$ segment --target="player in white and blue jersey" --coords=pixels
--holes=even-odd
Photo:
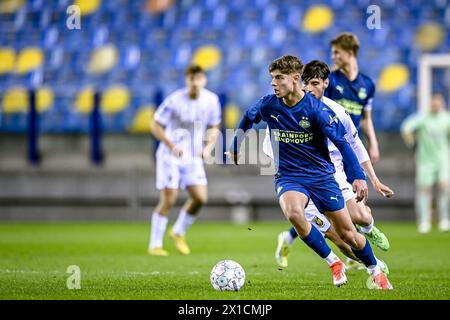
[[[391,285],[379,266],[369,243],[364,236],[357,232],[346,209],[341,191],[334,177],[335,169],[330,159],[327,143],[327,138],[333,142],[342,154],[347,177],[357,195],[357,201],[365,201],[368,191],[364,173],[352,149],[344,137],[345,129],[333,111],[319,100],[304,92],[301,87],[301,76],[304,66],[296,56],[284,56],[270,63],[269,69],[275,94],[265,96],[245,113],[239,124],[238,131],[228,154],[238,165],[239,148],[246,131],[252,127],[253,123],[259,123],[262,119],[268,123],[272,142],[278,142],[278,148],[273,148],[276,168],[275,187],[281,208],[285,216],[295,228],[301,239],[328,263],[332,271],[334,284],[338,286],[346,283],[345,266],[327,244],[323,236],[305,217],[304,209],[311,198],[319,211],[324,213],[332,222],[338,234],[351,248],[354,254],[368,269],[377,288],[384,289],[392,289]]]
[[[165,98],[155,113],[150,127],[153,135],[161,142],[156,153],[156,187],[160,193],[160,199],[152,214],[148,252],[152,256],[167,256],[168,252],[163,248],[163,241],[168,222],[168,216],[178,196],[178,191],[181,187],[188,192],[189,197],[181,209],[177,218],[169,234],[173,240],[176,248],[181,254],[186,255],[191,253],[185,237],[188,229],[196,220],[201,209],[208,200],[207,185],[207,178],[203,161],[210,155],[218,135],[221,118],[221,108],[218,96],[206,88],[207,78],[206,72],[199,66],[193,65],[187,68],[185,72],[185,79],[186,87],[175,91]]]
[[[353,149],[361,165],[367,174],[375,190],[382,195],[390,197],[394,194],[391,189],[380,182],[372,166],[367,152],[350,117],[344,108],[335,102],[323,96],[323,94],[328,84],[328,76],[330,71],[327,65],[323,62],[315,60],[306,65],[302,76],[304,84],[304,88],[306,92],[310,93],[330,107],[336,114],[346,130],[345,137]],[[346,181],[346,177],[343,166],[341,154],[334,144],[328,141],[328,145],[330,153],[330,157],[336,169],[335,178],[341,189],[348,210],[354,223],[354,218],[362,214],[371,215],[370,208],[361,202],[356,202],[356,196],[353,192],[351,185]],[[309,202],[305,210],[305,217],[323,234],[337,245],[346,256],[353,259],[355,258],[350,248],[336,233],[328,220],[323,214],[318,211],[313,202]],[[287,267],[288,261],[287,260],[291,245],[297,236],[294,228],[290,228],[289,232],[283,232],[278,235],[278,244],[275,256],[278,264],[282,267]],[[273,158],[273,153],[268,134],[266,134],[263,147],[264,151],[269,157]],[[384,271],[388,272],[387,267],[381,260],[380,262]]]
[[[351,117],[357,129],[363,133],[367,140],[368,144],[368,151],[372,164],[376,164],[380,157],[378,143],[372,119],[372,106],[375,93],[375,84],[368,76],[360,72],[357,59],[360,43],[356,35],[349,32],[345,32],[338,35],[330,42],[332,59],[337,69],[330,74],[329,79],[329,85],[325,92],[325,96],[342,105],[347,111]],[[361,229],[372,243],[377,242],[377,246],[387,251],[387,238],[382,236],[377,229],[373,228],[373,221],[372,216],[363,214],[359,218],[357,222]],[[353,268],[359,266],[354,261],[347,259],[347,267]]]

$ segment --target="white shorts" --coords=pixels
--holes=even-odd
[[[156,156],[156,187],[158,190],[167,189],[176,189],[180,188],[184,189],[189,186],[196,185],[207,185],[207,180],[203,162],[202,159],[195,159],[185,164],[180,163],[174,156],[163,154]]]
[[[353,192],[353,188],[351,184],[347,181],[347,178],[343,169],[337,168],[336,171],[335,175],[335,179],[337,182],[340,188],[345,202],[346,202],[352,199],[356,198],[356,194]]]
[[[331,224],[328,219],[324,214],[319,212],[312,200],[310,200],[305,210],[305,216],[308,221],[312,224],[324,235],[328,231],[331,226]],[[345,172],[337,169],[335,175],[335,179],[339,185],[345,202],[352,199],[356,198],[356,194],[354,193],[351,185],[347,182]]]

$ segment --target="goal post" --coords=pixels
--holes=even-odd
[[[420,112],[424,112],[428,110],[430,105],[432,90],[432,68],[450,68],[450,54],[423,54],[419,61],[418,86],[418,109]]]

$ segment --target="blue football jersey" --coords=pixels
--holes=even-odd
[[[295,105],[291,107],[287,106],[281,99],[272,94],[263,97],[254,105],[246,111],[239,125],[243,132],[251,128],[253,123],[258,123],[262,120],[266,121],[270,131],[272,145],[278,142],[277,146],[273,145],[275,163],[278,175],[308,178],[322,178],[335,172],[335,168],[330,159],[327,143],[327,136],[336,145],[343,155],[345,161],[349,161],[349,169],[348,176],[349,180],[360,179],[366,179],[356,157],[344,136],[346,131],[334,112],[326,105],[308,93]],[[243,137],[236,136],[231,147],[232,152],[237,153]]]
[[[363,111],[369,111],[372,107],[372,103],[375,92],[375,85],[369,77],[359,72],[355,80],[351,81],[346,77],[342,71],[337,70],[330,73],[329,78],[329,85],[325,92],[325,96],[342,105],[350,115],[354,123],[355,127],[359,130]]]

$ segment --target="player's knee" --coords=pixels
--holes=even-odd
[[[369,207],[362,205],[363,206],[358,206],[352,217],[353,222],[364,226],[369,225],[372,221],[372,217],[371,212]]]
[[[304,211],[302,207],[297,205],[291,205],[293,206],[288,206],[286,209],[286,216],[288,220],[292,223],[293,222],[306,221],[303,216],[303,211]]]
[[[372,223],[372,217],[371,212],[369,208],[370,207],[365,207],[364,210],[361,210],[360,219],[360,224],[364,225],[368,225]]]
[[[208,200],[208,196],[205,194],[196,194],[196,195],[192,197],[192,200],[196,205],[201,206],[206,204]]]

